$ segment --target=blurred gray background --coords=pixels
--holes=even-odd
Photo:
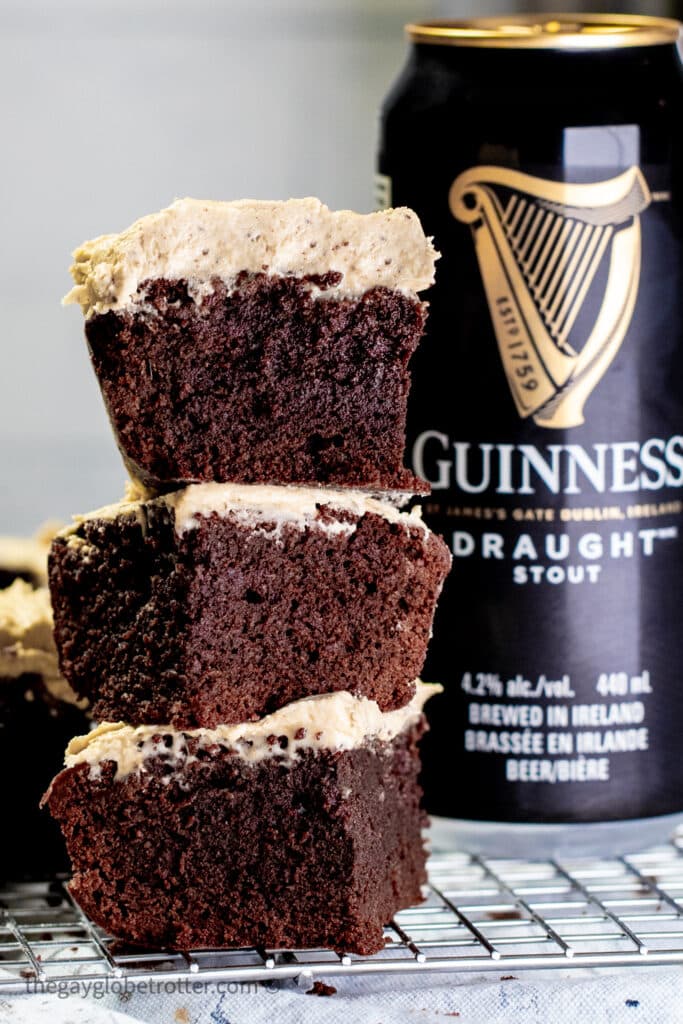
[[[426,0],[251,0],[64,0],[0,0],[0,87],[4,157],[0,166],[0,319],[2,338],[0,421],[0,532],[31,532],[45,517],[63,518],[119,498],[125,475],[113,442],[87,356],[78,308],[60,308],[60,298],[69,288],[70,251],[84,239],[126,227],[134,219],[185,195],[207,198],[318,196],[332,207],[372,208],[372,181],[378,107],[405,59],[404,22],[424,18],[518,11],[587,10],[683,15],[683,2],[599,3],[484,3]]]

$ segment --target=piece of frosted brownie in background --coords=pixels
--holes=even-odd
[[[0,845],[0,880],[48,876],[67,869],[68,864],[59,830],[39,808],[39,802],[48,782],[63,762],[64,747],[74,733],[87,730],[89,723],[83,708],[58,670],[57,655],[52,636],[52,621],[49,595],[46,588],[36,588],[17,578],[10,586],[0,591],[0,773],[5,781],[2,792],[3,839]]]
[[[417,513],[403,513],[358,491],[206,483],[192,486],[155,499],[120,503],[82,517],[55,538],[50,557],[50,580],[61,669],[78,694],[89,699],[95,719],[143,724],[170,723],[181,728],[250,720],[311,694],[343,690],[376,700],[383,711],[408,703],[423,665],[435,608],[451,559],[445,542],[426,527]]]
[[[48,521],[32,537],[20,536],[0,535],[0,589],[7,588],[15,579],[21,579],[35,587],[47,586],[47,561],[50,544],[54,535],[64,525],[55,521]]]
[[[424,728],[422,705],[437,688],[419,684],[412,703],[394,712],[381,713],[376,703],[341,692],[298,701],[257,722],[189,732],[150,726],[105,725],[69,744],[65,769],[55,778],[45,799],[64,833],[74,871],[70,891],[93,921],[117,937],[141,945],[172,948],[254,946],[270,948],[330,947],[336,950],[370,954],[383,948],[383,928],[398,910],[419,902],[426,877],[421,827],[427,822],[420,805],[418,740]]]
[[[416,294],[432,284],[436,254],[413,212],[404,208],[363,215],[348,211],[330,211],[317,200],[215,202],[183,199],[157,214],[143,217],[121,234],[101,236],[77,249],[72,272],[76,285],[64,301],[79,303],[85,315],[88,345],[118,443],[131,474],[147,486],[163,490],[174,484],[202,481],[322,484],[389,492],[424,493],[429,489],[403,466],[409,360],[423,333],[427,307]]]

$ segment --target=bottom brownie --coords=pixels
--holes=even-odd
[[[397,911],[419,901],[426,876],[417,742],[424,727],[421,705],[431,688],[419,687],[414,702],[401,710],[382,714],[375,703],[340,692],[297,702],[254,724],[184,732],[156,727],[104,726],[70,744],[66,769],[56,777],[45,799],[63,831],[74,870],[71,893],[95,923],[130,943],[184,950],[197,947],[258,946],[269,948],[329,947],[368,955],[383,948],[383,928]]]

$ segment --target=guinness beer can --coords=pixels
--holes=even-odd
[[[380,204],[415,208],[440,253],[427,338],[414,359],[408,435],[413,469],[432,483],[424,517],[450,544],[455,563],[441,599],[426,677],[443,681],[446,691],[430,705],[431,730],[424,749],[427,806],[466,846],[487,852],[541,855],[557,849],[591,852],[632,849],[666,838],[683,816],[683,103],[678,22],[648,16],[521,16],[409,25],[410,59],[384,105],[377,183]]]

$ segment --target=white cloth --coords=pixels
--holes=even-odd
[[[338,989],[330,998],[311,995],[288,980],[264,987],[251,983],[231,983],[226,992],[208,984],[203,992],[151,994],[147,992],[105,993],[99,997],[71,995],[66,998],[44,995],[0,997],[0,1024],[215,1024],[372,1024],[397,1024],[442,1021],[446,1024],[625,1024],[680,1024],[683,1020],[683,969],[669,966],[616,969],[526,971],[503,981],[501,974],[414,973],[409,975],[372,975],[322,979]]]

